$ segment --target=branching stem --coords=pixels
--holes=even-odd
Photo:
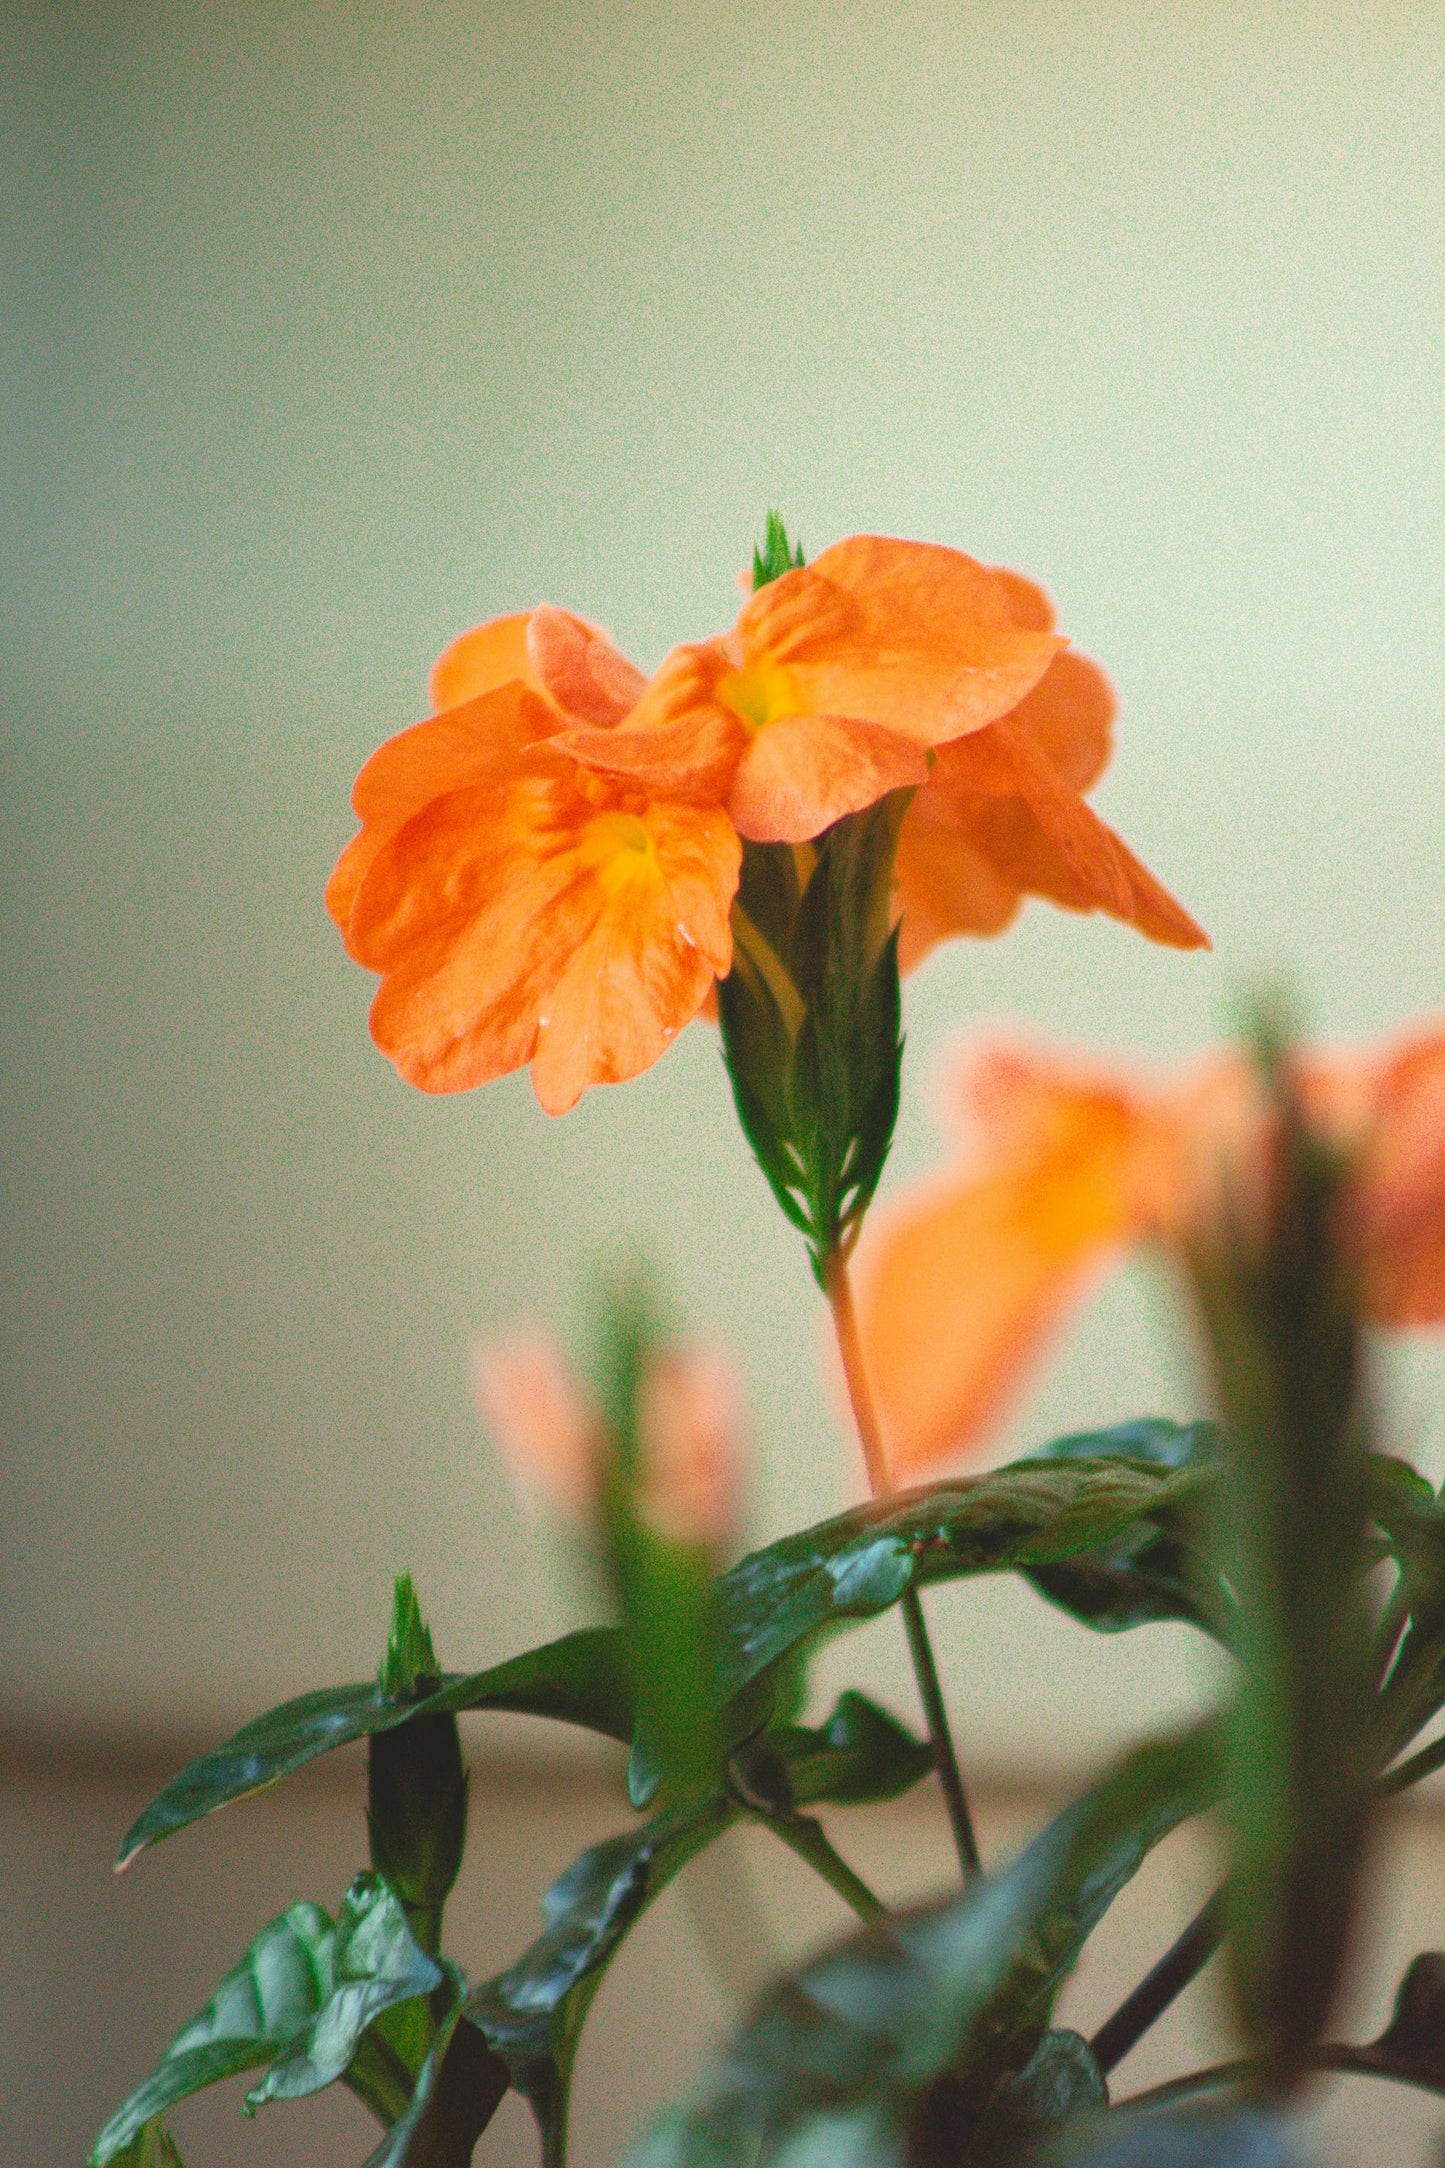
[[[965,1885],[982,1871],[973,1824],[943,1700],[937,1669],[918,1591],[911,1583],[900,1603],[925,1719]],[[873,1495],[883,1496],[891,1489],[882,1437],[865,1370],[845,1252],[835,1249],[826,1262],[826,1289],[851,1405]]]
[[[1225,1920],[1224,1890],[1217,1890],[1165,1954],[1098,2031],[1089,2045],[1104,2074],[1108,2075],[1210,1961],[1222,1938]]]

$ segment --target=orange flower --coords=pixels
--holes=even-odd
[[[902,1481],[977,1443],[1044,1344],[1110,1257],[1145,1240],[1180,1245],[1225,1204],[1234,1215],[1267,1207],[1274,1119],[1255,1069],[1240,1055],[1214,1059],[1166,1085],[1040,1053],[995,1046],[976,1055],[959,1077],[954,1096],[967,1130],[961,1164],[882,1218],[864,1246],[859,1300],[865,1361],[879,1409],[891,1475]],[[1345,1222],[1359,1264],[1365,1313],[1380,1325],[1445,1324],[1445,1026],[1436,1026],[1381,1051],[1301,1058],[1295,1067],[1302,1103],[1317,1132],[1349,1154]]]
[[[1075,911],[1103,910],[1163,944],[1184,948],[1208,947],[1207,936],[1082,797],[1108,761],[1115,702],[1108,680],[1092,661],[1061,652],[1006,716],[940,747],[902,825],[895,867],[895,909],[900,915],[900,965],[911,970],[939,941],[961,934],[998,934],[1015,918],[1025,894],[1036,894]],[[1052,632],[1053,610],[1041,589],[1016,574],[995,573],[1006,585],[1014,622],[1037,635]]]
[[[696,1346],[654,1353],[644,1365],[638,1396],[638,1466],[634,1496],[637,1512],[663,1540],[720,1552],[729,1542],[738,1520],[744,1447],[741,1391],[732,1364],[720,1350]],[[543,1328],[524,1328],[474,1346],[471,1379],[478,1412],[514,1481],[584,1527],[599,1523],[610,1448],[601,1416],[577,1383],[555,1338]]]
[[[614,730],[633,708],[645,682],[603,635],[566,612],[545,608],[478,626],[446,650],[431,675],[437,714],[383,745],[360,772],[352,800],[363,827],[343,853],[327,888],[327,905],[354,959],[383,976],[371,1013],[372,1036],[410,1082],[437,1093],[472,1088],[530,1062],[537,1097],[548,1112],[565,1112],[590,1084],[624,1080],[651,1064],[700,1008],[731,956],[729,917],[741,850],[727,815],[701,791],[582,767],[562,746],[568,729]]]
[[[790,570],[751,595],[727,638],[678,648],[668,656],[623,729],[583,725],[565,733],[566,748],[587,766],[654,784],[685,776],[690,786],[724,797],[739,833],[756,842],[802,842],[893,789],[926,782],[929,749],[990,724],[1010,711],[1035,686],[1065,642],[1053,632],[1020,623],[1012,575],[992,572],[960,552],[939,546],[859,535],[826,549],[811,565]]]

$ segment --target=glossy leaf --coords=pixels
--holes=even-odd
[[[772,1992],[688,2105],[658,2128],[634,2157],[638,2168],[742,2168],[825,2157],[844,2132],[859,2161],[901,2162],[910,2146],[927,2147],[927,2159],[965,2163],[1005,2085],[1028,2067],[1046,2030],[1056,1993],[1094,1927],[1155,1842],[1212,1798],[1213,1743],[1197,1738],[1136,1751],[1097,1791],[1065,1812],[1002,1873],[976,1883],[953,1903],[859,1937]],[[1070,2051],[1066,2097],[1080,2081],[1079,2057]]]
[[[156,2069],[105,2125],[90,2156],[90,2168],[103,2168],[120,2157],[145,2126],[191,2095],[275,2058],[300,2042],[333,1991],[335,1932],[327,1915],[318,1906],[299,1902],[267,1926],[232,1973],[225,1978],[204,2010],[178,2033]]]
[[[433,1992],[444,1983],[441,1968],[414,1942],[403,1905],[388,1884],[375,1874],[361,1874],[350,1886],[337,1918],[330,1956],[331,1988],[298,2039],[273,2062],[263,2081],[246,2096],[252,2109],[267,2101],[303,2097],[337,2081],[349,2070],[366,2029],[385,2011]]]
[[[1026,1576],[1044,1596],[1096,1631],[1116,1632],[1159,1621],[1186,1621],[1225,1638],[1233,1601],[1208,1556],[1199,1522],[1199,1498],[1193,1497],[1127,1524],[1104,1543],[1056,1564],[1030,1569]],[[1145,1418],[1102,1431],[1060,1438],[1044,1448],[1041,1457],[1070,1460],[1114,1455],[1166,1468],[1195,1470],[1208,1480],[1218,1463],[1218,1427],[1208,1421],[1181,1426],[1160,1418]]]
[[[124,1839],[117,1865],[122,1869],[142,1850],[227,1804],[262,1791],[333,1748],[434,1715],[488,1709],[530,1714],[581,1726],[626,1742],[632,1737],[635,1713],[620,1637],[612,1628],[584,1629],[477,1674],[449,1674],[434,1693],[419,1701],[396,1703],[373,1682],[311,1693],[268,1713],[181,1771],[137,1821]]]
[[[1172,1468],[1105,1455],[1097,1459],[1025,1460],[974,1478],[943,1482],[881,1498],[781,1541],[740,1561],[720,1583],[718,1612],[719,1666],[724,1692],[734,1693],[832,1631],[876,1615],[896,1602],[910,1584],[923,1587],[970,1575],[1050,1565],[1107,1543],[1133,1524],[1181,1507],[1198,1493],[1207,1478],[1203,1467]]]
[[[1295,2158],[1278,2117],[1252,2106],[1152,2111],[1120,2109],[1049,2157],[1050,2168],[1290,2168]]]
[[[785,1813],[817,1804],[863,1805],[897,1797],[934,1770],[932,1746],[918,1739],[887,1711],[861,1693],[847,1689],[821,1727],[777,1726],[746,1742],[733,1756],[734,1779],[746,1798],[756,1799],[766,1812]]]
[[[506,2066],[512,2085],[528,2098],[541,2130],[545,2168],[559,2168],[565,2159],[568,2094],[575,2051],[585,2017],[610,1959],[647,1906],[690,1859],[732,1825],[741,1810],[727,1795],[715,1792],[656,1816],[641,1829],[607,1840],[581,1855],[543,1897],[544,1932],[514,1966],[471,1992],[462,2013]]]
[[[467,1984],[455,1966],[446,1966],[451,1997],[420,2073],[412,2099],[366,2164],[366,2168],[469,2168],[477,2141],[486,2129],[509,2086],[507,2067],[490,2051],[481,2035],[462,2016]]]

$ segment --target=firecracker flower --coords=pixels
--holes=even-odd
[[[893,1481],[905,1481],[979,1445],[1052,1337],[1109,1259],[1144,1243],[1183,1253],[1219,1228],[1266,1227],[1279,1116],[1259,1071],[1244,1053],[1212,1059],[1165,1083],[1017,1045],[992,1045],[968,1057],[949,1086],[947,1104],[961,1144],[957,1165],[881,1215],[860,1255],[860,1310],[864,1355]],[[1353,1263],[1362,1314],[1375,1324],[1395,1328],[1445,1323],[1445,1026],[1433,1025],[1380,1050],[1294,1056],[1290,1074],[1312,1134],[1343,1157],[1343,1239]]]
[[[697,787],[604,773],[575,761],[559,742],[569,728],[615,729],[635,705],[645,681],[601,632],[563,611],[544,608],[479,626],[449,647],[432,672],[433,717],[384,744],[362,769],[352,799],[363,828],[343,853],[327,888],[327,906],[355,960],[382,975],[370,1017],[373,1036],[408,1081],[432,1093],[469,1089],[530,1063],[536,1095],[548,1113],[566,1112],[590,1084],[625,1080],[652,1064],[698,1011],[731,960],[730,906],[737,883],[741,846],[723,808]]]

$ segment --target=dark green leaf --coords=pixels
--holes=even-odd
[[[1351,2053],[1351,2068],[1371,2068],[1381,2075],[1445,2095],[1445,1953],[1425,1952],[1412,1961],[1398,1991],[1390,2023],[1376,2041]]]
[[[1251,2106],[1149,2112],[1120,2109],[1080,2135],[1049,2159],[1066,2168],[1289,2168],[1294,2158],[1278,2118]]]
[[[817,1804],[864,1804],[896,1797],[933,1771],[933,1749],[866,1696],[850,1689],[842,1694],[827,1721],[819,1727],[779,1726],[755,1736],[734,1752],[732,1767],[744,1797],[757,1800],[767,1813],[782,1814]]]
[[[462,2016],[466,1983],[455,1967],[447,1966],[451,1998],[420,2074],[413,2098],[366,2164],[366,2168],[469,2168],[475,2147],[508,2089],[508,2072],[477,2031]]]
[[[964,2162],[1009,2082],[1027,2068],[1046,2029],[1058,1989],[1092,1930],[1154,1843],[1213,1796],[1213,1742],[1198,1738],[1136,1751],[1097,1791],[1059,1817],[1012,1865],[950,1904],[864,1934],[772,1992],[685,2109],[655,2131],[636,2158],[650,2168],[771,2168],[783,2161],[822,2160],[843,2130],[859,2161],[900,2162],[911,2143],[932,2147],[929,2160]],[[1042,2107],[1047,2091],[1043,2070],[1035,2070],[1035,2107]],[[1067,2056],[1073,2070],[1061,2093],[1080,2082],[1077,2055]]]
[[[1028,2062],[998,2088],[964,2157],[943,2150],[938,2157],[938,2168],[983,2168],[1014,2168],[1014,2164],[1036,2161],[1039,2143],[1051,2132],[1079,2117],[1108,2108],[1107,2082],[1087,2042],[1078,2033],[1067,2030],[1045,2031]],[[928,2145],[914,2142],[921,2166],[929,2160]]]
[[[735,1693],[821,1637],[887,1609],[911,1584],[923,1587],[968,1575],[1045,1566],[1101,1546],[1141,1519],[1155,1520],[1191,1499],[1207,1480],[1204,1468],[1177,1468],[1108,1457],[1025,1461],[981,1475],[889,1495],[781,1541],[740,1561],[719,1584],[718,1663],[724,1693]]]
[[[91,2168],[101,2168],[118,2158],[146,2125],[195,2092],[271,2060],[300,2041],[333,1991],[334,1928],[318,1906],[299,1902],[265,1928],[236,1969],[225,1978],[204,2010],[174,2038],[157,2068],[102,2129],[90,2158]]]
[[[262,2082],[247,2097],[251,2108],[271,2100],[300,2098],[333,2083],[349,2070],[364,2032],[385,2010],[431,1993],[443,1983],[442,1969],[414,1942],[402,1904],[386,1882],[373,1873],[356,1877],[338,1913],[331,1954],[331,1988],[300,2036],[274,2061]]]
[[[716,1792],[660,1814],[640,1829],[608,1840],[583,1853],[543,1898],[544,1933],[506,1972],[472,1991],[463,2013],[506,2066],[513,2086],[527,2097],[540,2124],[546,2168],[559,2168],[565,2157],[567,2101],[573,2061],[583,2022],[611,1957],[648,1904],[692,1857],[732,1825],[741,1809],[725,1795]]]
[[[126,1834],[117,1864],[123,1869],[143,1848],[169,1836],[220,1807],[268,1788],[321,1754],[365,1736],[383,1733],[429,1716],[474,1709],[508,1710],[575,1724],[626,1742],[632,1737],[635,1713],[620,1634],[609,1628],[586,1628],[477,1674],[449,1674],[435,1693],[416,1703],[393,1703],[374,1682],[310,1693],[254,1721],[225,1744],[193,1762],[173,1780]]]
[[[1209,1558],[1198,1525],[1198,1500],[1191,1499],[1125,1525],[1105,1543],[1058,1564],[1029,1570],[1027,1577],[1044,1596],[1096,1631],[1115,1632],[1158,1621],[1185,1620],[1218,1634],[1226,1626],[1233,1603]],[[1043,1448],[1041,1457],[1072,1459],[1116,1455],[1165,1467],[1211,1472],[1218,1462],[1218,1426],[1204,1421],[1182,1427],[1160,1418],[1144,1418],[1103,1431],[1067,1436]]]

